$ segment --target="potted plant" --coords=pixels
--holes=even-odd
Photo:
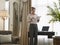
[[[49,13],[47,15],[53,16],[52,17],[52,18],[49,22],[49,23],[59,21],[60,23],[60,12],[58,7],[56,3],[54,1],[54,8],[53,8],[49,6],[46,7],[49,9]]]
[[[49,9],[49,13],[47,15],[53,16],[52,17],[52,19],[48,22],[51,23],[52,21],[53,25],[52,28],[53,26],[53,30],[55,29],[55,31],[58,30],[58,34],[59,33],[59,28],[60,29],[60,28],[58,27],[57,26],[58,29],[54,28],[55,26],[54,27],[54,23],[56,26],[57,22],[59,26],[60,23],[60,12],[59,8],[55,2],[53,2],[54,4],[54,8],[53,8],[49,6],[46,7]],[[57,31],[56,34],[57,36]]]

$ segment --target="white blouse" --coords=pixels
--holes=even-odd
[[[32,15],[30,13],[27,17],[27,21],[31,24],[37,24],[37,23],[40,18],[40,17],[35,14],[36,15]]]

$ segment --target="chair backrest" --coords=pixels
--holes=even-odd
[[[12,31],[0,31],[0,34],[5,35],[12,34]]]
[[[43,26],[42,31],[48,31],[49,30],[49,26]]]

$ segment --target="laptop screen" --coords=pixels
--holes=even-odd
[[[49,30],[49,26],[43,26],[42,31],[48,31]]]

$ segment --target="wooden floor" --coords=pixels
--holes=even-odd
[[[47,36],[38,36],[38,45],[53,45],[53,37],[52,39],[48,39]],[[19,44],[0,44],[1,45],[21,45]]]
[[[38,45],[53,45],[53,38],[49,38],[46,36],[38,36]]]

